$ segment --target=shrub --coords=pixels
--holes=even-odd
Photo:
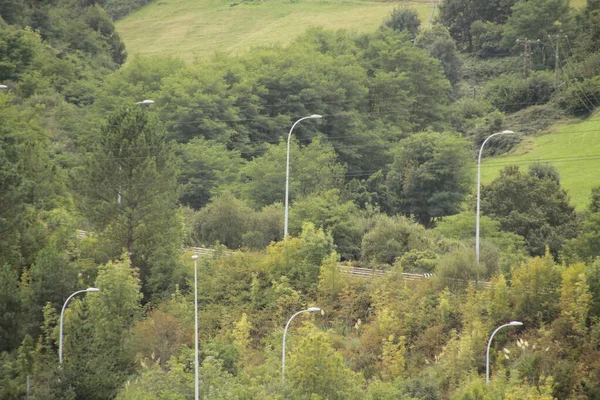
[[[501,46],[500,43],[503,31],[502,25],[498,25],[492,22],[475,21],[471,25],[471,34],[473,38],[473,54],[474,54],[481,58],[486,58],[502,56],[507,54],[509,50]]]
[[[420,20],[419,15],[417,11],[413,9],[401,9],[395,8],[389,16],[389,17],[385,19],[383,25],[391,29],[399,31],[406,31],[411,39],[414,39],[417,34],[419,30],[420,24]]]
[[[566,117],[566,114],[554,101],[547,104],[532,106],[505,117],[504,125],[508,127],[518,127],[518,133],[525,134],[535,134],[548,128]]]
[[[462,79],[466,80],[472,83],[477,83],[482,84],[491,79],[506,74],[511,73],[516,74],[522,72],[522,61],[521,57],[506,57],[485,59],[481,59],[474,57],[463,57],[462,75]]]
[[[139,9],[148,4],[151,0],[108,0],[104,6],[104,7],[113,20],[118,20],[123,18],[129,14]]]
[[[484,89],[484,94],[485,98],[501,111],[508,113],[512,113],[530,106],[547,103],[550,99],[554,91],[554,78],[552,73],[539,71],[531,74],[528,78],[524,79],[517,74],[505,74],[489,82]]]
[[[398,216],[390,217],[384,215],[377,217],[374,227],[364,235],[362,242],[362,257],[369,262],[375,262],[391,264],[399,257],[403,255],[407,252],[414,249],[422,251],[428,247],[428,234],[424,227],[412,221],[407,218]]]
[[[581,116],[590,114],[594,108],[600,105],[600,76],[589,79],[584,79],[583,81],[575,83],[565,89],[560,95],[558,99],[559,106],[571,114]]]

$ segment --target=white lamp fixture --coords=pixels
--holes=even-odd
[[[501,329],[505,327],[512,326],[522,326],[523,324],[522,322],[518,321],[512,321],[508,323],[500,326],[494,330],[489,339],[487,347],[486,356],[486,384],[489,383],[489,353],[492,340],[495,334]]]
[[[310,307],[306,309],[296,312],[288,321],[285,327],[283,336],[282,351],[282,381],[286,380],[285,379],[285,363],[286,343],[286,337],[288,328],[292,320],[298,315],[302,313],[309,312],[315,312],[322,311],[321,308],[317,307]]]
[[[298,123],[304,120],[309,119],[319,119],[323,117],[318,114],[313,114],[306,117],[301,118],[294,123],[291,128],[288,135],[287,144],[286,170],[285,195],[284,220],[284,239],[287,239],[288,233],[288,217],[289,189],[289,183],[290,161],[290,141],[293,130]]]
[[[504,130],[504,131],[492,134],[485,139],[480,148],[478,157],[477,176],[477,184],[476,207],[476,222],[475,245],[475,249],[476,263],[479,264],[479,238],[480,222],[479,218],[480,210],[480,198],[481,164],[482,152],[485,145],[488,140],[497,135],[515,134],[514,132],[509,130]]]

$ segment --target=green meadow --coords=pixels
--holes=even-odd
[[[378,2],[356,1],[304,0],[274,0],[249,2],[237,0],[156,0],[147,6],[128,16],[117,23],[118,32],[125,43],[130,57],[138,55],[173,55],[189,60],[197,58],[208,58],[218,52],[236,55],[246,52],[255,46],[285,45],[311,27],[324,27],[328,29],[345,29],[360,32],[372,31],[378,27],[394,8],[401,7],[413,8],[419,12],[424,25],[428,24],[434,10],[432,2]]]
[[[569,193],[572,204],[580,210],[584,209],[589,202],[590,191],[594,187],[600,185],[600,112],[584,121],[554,127],[548,135],[527,138],[515,149],[508,155],[485,160],[482,164],[481,172],[483,183],[489,182],[498,176],[501,169],[508,165],[519,165],[524,172],[532,162],[550,162],[559,170],[562,185]]]

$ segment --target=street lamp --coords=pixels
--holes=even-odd
[[[282,382],[285,378],[285,364],[286,344],[286,337],[288,328],[292,320],[298,315],[302,313],[309,312],[317,312],[322,310],[318,307],[308,307],[310,308],[296,312],[288,321],[285,327],[283,336],[282,351]]]
[[[198,338],[198,307],[197,274],[197,265],[198,255],[191,256],[194,261],[194,299],[195,321],[195,400],[199,400],[199,361]]]
[[[290,141],[293,130],[296,125],[300,122],[306,119],[319,119],[323,116],[316,114],[314,114],[309,116],[301,118],[294,123],[291,128],[288,135],[287,144],[286,172],[285,200],[284,223],[284,239],[287,239],[288,233],[288,213],[289,191],[289,180],[290,158]]]
[[[0,89],[8,89],[8,86],[4,85],[0,85]]]
[[[479,220],[480,208],[480,188],[481,172],[480,174],[481,164],[482,152],[485,145],[488,140],[497,135],[513,134],[515,132],[508,130],[506,130],[501,132],[495,133],[487,137],[482,144],[480,148],[478,157],[477,178],[477,186],[476,209],[476,222],[475,245],[475,249],[476,263],[479,264],[479,236],[480,224]]]
[[[152,100],[144,100],[142,101],[136,102],[136,104],[141,105],[150,105],[156,103]]]
[[[101,289],[91,287],[84,290],[77,291],[70,295],[65,302],[62,308],[60,319],[59,342],[59,364],[62,364],[63,360],[63,325],[64,313],[67,306],[70,300],[76,295],[81,293],[92,292],[97,292]]]
[[[486,356],[486,384],[489,383],[489,353],[492,340],[495,334],[501,329],[508,326],[522,326],[523,324],[522,322],[518,321],[512,321],[508,323],[500,326],[494,330],[489,339],[487,347]]]

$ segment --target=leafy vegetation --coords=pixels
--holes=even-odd
[[[393,4],[347,3],[346,17],[357,10],[385,10],[373,25],[355,31],[309,28],[300,23],[278,37],[287,46],[255,47],[239,55],[206,53],[192,63],[175,57],[138,57],[125,64],[125,50],[112,20],[143,4],[132,0],[82,1],[2,1],[0,8],[0,95],[0,399],[191,399],[194,392],[194,297],[197,281],[199,312],[200,397],[206,399],[597,399],[600,314],[600,189],[594,167],[596,117],[576,124],[553,126],[562,119],[591,115],[598,104],[598,1],[574,10],[561,0],[511,1],[445,0],[433,26],[420,25],[424,10],[393,9]],[[202,4],[216,12],[257,17],[268,32],[268,16],[296,8],[310,17],[333,4],[308,2],[243,4]],[[506,128],[517,132],[486,143],[485,155],[513,152],[484,162],[480,221],[481,258],[474,259],[476,152],[488,136]],[[544,40],[549,33],[555,42],[523,59],[513,41],[524,36]],[[290,159],[290,236],[282,237],[287,155]],[[184,2],[152,3],[124,19],[119,26],[160,9],[177,10]],[[490,347],[491,381],[485,383],[486,353],[490,332],[513,319],[524,323],[499,331]],[[562,74],[553,75],[553,50],[558,48]],[[100,290],[77,294],[62,313],[66,298],[85,287]],[[313,306],[290,323],[283,349],[284,328],[294,314]],[[294,122],[313,113],[323,118],[303,121],[290,133]],[[211,246],[193,261],[194,246]],[[363,276],[347,273],[356,264]],[[174,13],[170,22],[186,28]],[[282,372],[283,350],[289,361]]]

